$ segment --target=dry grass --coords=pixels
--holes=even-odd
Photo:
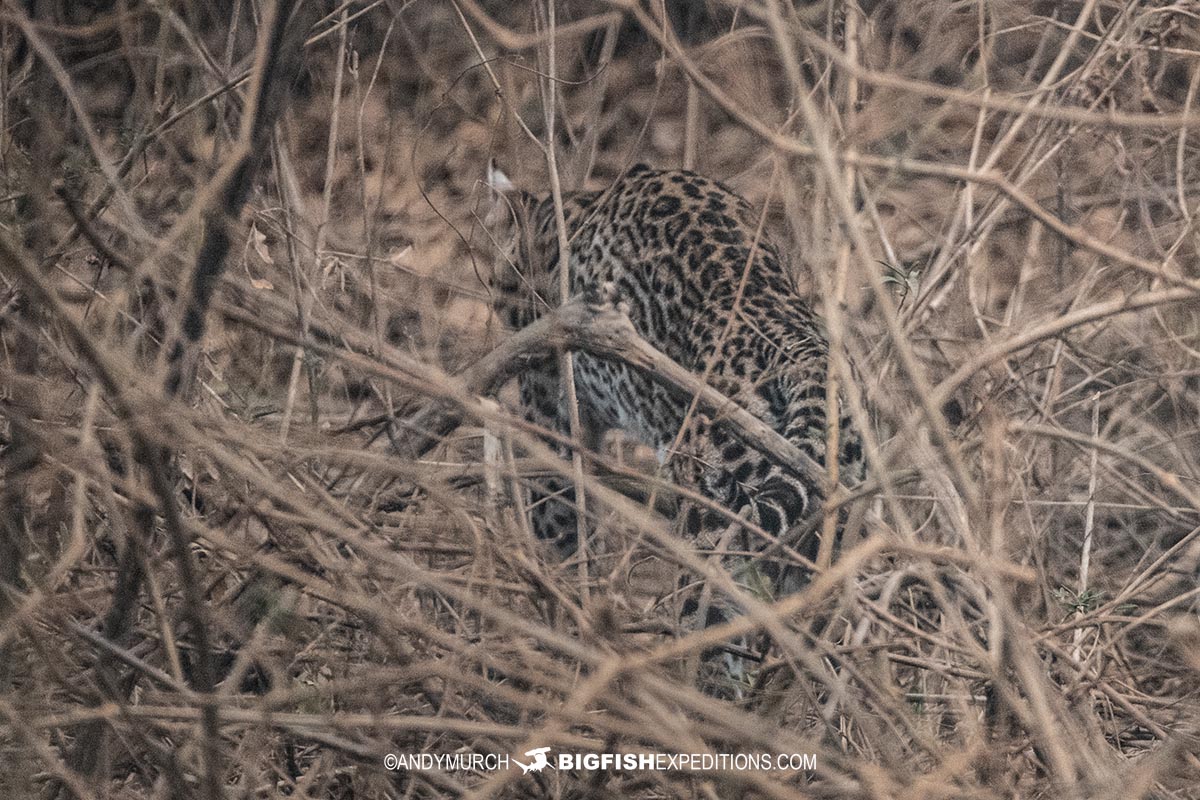
[[[436,2],[302,3],[309,17],[272,39],[271,2],[5,2],[0,7],[0,420],[0,793],[13,797],[463,797],[1200,798],[1200,247],[1200,6],[1192,2],[1081,2],[665,3],[601,2]],[[619,442],[567,464],[512,412],[508,394],[484,398],[508,363],[486,281],[496,252],[481,224],[489,200],[481,182],[491,156],[524,188],[602,188],[632,162],[691,167],[723,180],[767,212],[769,229],[828,321],[838,380],[867,438],[872,473],[843,544],[802,593],[776,602],[740,593],[749,615],[730,627],[685,635],[672,629],[669,591],[681,571],[731,589],[712,563],[669,536],[669,490],[640,472],[639,453]],[[385,770],[386,753],[520,753],[543,744],[557,752],[815,753],[816,771]],[[540,551],[525,522],[523,487],[549,474],[586,472],[590,559],[560,565]],[[717,702],[689,688],[687,660],[737,626],[770,630],[777,643],[744,704]],[[303,67],[292,81],[288,58],[304,36]]]

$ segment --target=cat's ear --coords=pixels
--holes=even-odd
[[[495,159],[491,158],[488,163],[486,182],[488,186],[498,193],[505,194],[512,192],[515,187],[509,178],[499,167]]]
[[[502,223],[513,219],[515,187],[510,179],[499,167],[493,157],[488,162],[485,183],[488,188],[486,204],[485,224],[490,227],[494,227]]]
[[[489,159],[485,181],[488,191],[485,205],[486,211],[484,222],[488,227],[497,230],[504,225],[520,225],[524,217],[529,197],[526,193],[517,189],[506,173],[499,167],[494,159]]]

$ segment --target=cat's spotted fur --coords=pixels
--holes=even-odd
[[[821,464],[826,456],[827,345],[813,312],[795,288],[773,243],[763,234],[756,240],[757,218],[747,202],[717,182],[688,171],[659,171],[637,164],[604,192],[576,192],[564,197],[573,296],[611,283],[640,335],[695,374],[709,373],[708,381]],[[778,536],[819,505],[823,487],[785,464],[774,463],[738,439],[718,420],[695,412],[673,451],[688,405],[630,367],[579,353],[575,362],[577,396],[588,445],[594,445],[605,430],[617,427],[657,449],[667,462],[669,476]],[[511,326],[519,329],[559,302],[559,248],[552,199],[511,191],[508,201],[519,225],[514,257],[500,266],[496,282]],[[570,427],[556,365],[551,364],[520,377],[522,410],[529,420],[566,434]],[[577,546],[573,490],[556,482],[534,501],[534,531],[569,553]],[[686,504],[677,528],[703,548],[713,548],[730,525],[727,516]],[[853,480],[861,475],[862,450],[849,418],[839,419],[842,474]],[[764,549],[744,529],[728,547],[744,553]],[[779,592],[789,590],[780,571],[766,567]]]

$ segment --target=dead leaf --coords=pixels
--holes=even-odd
[[[266,243],[266,236],[257,229],[256,225],[252,223],[250,230],[250,237],[252,246],[259,257],[263,262],[269,265],[275,264]]]

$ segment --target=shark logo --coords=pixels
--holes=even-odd
[[[527,774],[531,772],[540,772],[546,767],[550,765],[546,755],[551,748],[549,747],[538,747],[525,752],[524,755],[532,759],[529,764],[525,764],[513,758],[514,763],[521,767],[523,774]]]

